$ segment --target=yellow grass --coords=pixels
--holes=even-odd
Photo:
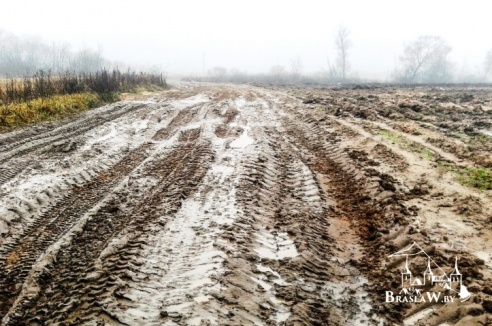
[[[37,99],[20,103],[0,104],[0,131],[8,131],[14,128],[44,121],[55,120],[89,109],[94,108],[101,105],[102,101],[98,95],[91,93],[84,93],[80,94],[63,95],[42,99]]]

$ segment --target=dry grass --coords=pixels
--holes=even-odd
[[[461,184],[483,190],[492,190],[492,171],[486,168],[466,167],[460,167],[453,163],[441,161],[436,157],[435,153],[421,145],[411,141],[404,137],[387,130],[381,129],[378,130],[378,134],[395,144],[399,145],[403,149],[408,150],[420,155],[421,158],[428,161],[437,162],[443,172],[452,172]],[[487,142],[488,140],[487,136],[478,136],[477,141]]]
[[[104,69],[100,71],[88,74],[80,74],[68,73],[58,76],[54,76],[49,72],[40,71],[30,78],[0,79],[0,132],[7,132],[19,127],[23,127],[41,122],[58,120],[83,111],[100,106],[104,103],[110,103],[120,100],[120,92],[138,92],[164,90],[167,86],[163,74],[139,73],[129,71],[123,73],[117,70],[109,71]]]
[[[10,131],[15,128],[45,121],[57,120],[85,110],[97,107],[101,105],[102,101],[99,95],[91,93],[84,93],[80,94],[63,95],[42,99],[37,99],[20,103],[13,103],[0,105],[0,132]]]

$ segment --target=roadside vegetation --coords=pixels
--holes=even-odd
[[[417,143],[413,142],[402,136],[385,129],[379,129],[378,134],[392,143],[396,144],[403,149],[408,150],[419,155],[422,159],[437,163],[442,172],[451,172],[459,182],[464,185],[483,190],[492,190],[492,171],[485,168],[467,167],[458,166],[450,162],[441,160],[434,152]]]
[[[454,174],[456,178],[461,184],[472,187],[482,190],[492,190],[492,171],[484,168],[468,167],[463,167],[454,165],[447,162],[443,163],[441,162],[439,165],[441,169],[446,172],[450,172]]]
[[[389,141],[398,145],[402,148],[413,152],[421,156],[425,160],[429,161],[433,161],[437,158],[434,152],[421,145],[411,141],[404,137],[400,135],[394,133],[388,130],[380,129],[377,133]]]
[[[102,48],[93,49],[86,47],[79,49],[75,49],[68,43],[45,42],[40,37],[30,37],[18,36],[0,29],[0,132],[8,131],[14,128],[44,121],[56,120],[88,109],[119,100],[121,93],[129,93],[160,90],[166,86],[166,80],[160,67],[154,66],[141,68],[146,73],[138,73],[129,69],[124,63],[113,62],[104,57]]]
[[[60,119],[70,115],[108,103],[119,100],[119,94],[123,92],[139,92],[148,90],[155,91],[166,87],[165,77],[161,74],[151,73],[121,72],[117,70],[103,70],[92,73],[65,73],[61,75],[55,76],[48,72],[40,71],[31,77],[4,80],[0,85],[0,131],[7,131],[14,128],[44,121]]]

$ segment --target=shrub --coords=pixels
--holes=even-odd
[[[130,92],[134,89],[143,87],[155,89],[162,88],[167,86],[166,81],[162,74],[140,73],[129,71],[123,73],[116,69],[112,71],[103,70],[93,73],[84,73],[76,74],[67,72],[58,76],[53,76],[50,72],[46,72],[42,70],[38,71],[34,76],[21,79],[10,79],[2,85],[0,85],[0,103],[5,104],[23,102],[39,98],[43,99],[52,97],[56,95],[61,95],[83,93],[91,92],[99,94],[103,97],[112,97],[108,94],[120,92]]]

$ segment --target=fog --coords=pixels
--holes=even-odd
[[[484,0],[452,1],[386,1],[380,0],[352,1],[259,1],[255,0],[243,1],[144,1],[121,0],[117,1],[27,1],[2,1],[0,8],[0,28],[19,36],[32,35],[40,36],[45,42],[70,42],[74,48],[101,47],[106,58],[136,66],[160,65],[170,75],[200,75],[217,66],[256,73],[269,71],[273,65],[282,65],[289,71],[292,58],[299,57],[305,74],[326,71],[328,67],[327,59],[333,62],[336,56],[333,37],[337,28],[343,24],[350,32],[351,47],[348,56],[351,75],[365,79],[387,80],[398,61],[405,45],[422,35],[441,36],[452,49],[448,57],[455,73],[474,73],[482,69],[487,51],[492,49],[492,38],[488,35],[492,28],[492,2]]]

